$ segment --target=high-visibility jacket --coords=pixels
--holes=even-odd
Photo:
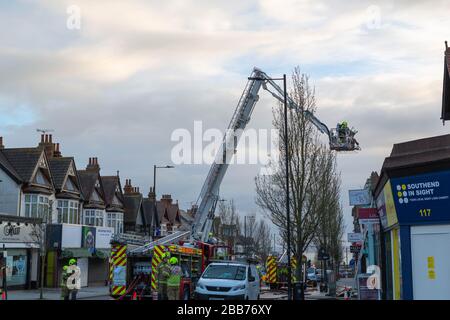
[[[170,269],[170,275],[167,281],[168,288],[169,287],[179,287],[181,279],[182,271],[181,267],[177,265],[172,265]]]
[[[158,284],[167,284],[167,279],[169,278],[170,274],[170,267],[167,262],[163,261],[161,261],[157,268],[157,274]]]

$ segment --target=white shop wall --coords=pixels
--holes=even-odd
[[[80,248],[81,246],[81,232],[82,230],[81,226],[76,225],[64,224],[62,226],[62,248]]]

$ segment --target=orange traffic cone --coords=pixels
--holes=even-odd
[[[6,300],[6,292],[4,291],[2,291],[1,298],[1,300]]]
[[[136,291],[134,291],[132,296],[132,300],[137,300],[137,295]]]

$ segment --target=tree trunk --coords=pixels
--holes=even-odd
[[[40,298],[41,300],[44,299],[44,293],[43,295],[44,286],[45,268],[45,253],[41,252],[41,266],[40,283]]]

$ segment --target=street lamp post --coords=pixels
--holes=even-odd
[[[156,196],[156,169],[170,168],[174,168],[174,166],[167,165],[165,166],[158,166],[154,165],[154,170],[153,179],[154,177],[153,186],[153,191],[155,194]]]
[[[252,236],[251,229],[255,219],[255,216],[246,216],[248,215],[244,216],[244,239],[245,237],[244,248],[245,256],[247,257],[249,256],[248,249],[248,244],[249,240],[248,238]],[[249,221],[250,232],[247,232],[247,219],[248,217]]]
[[[271,78],[249,77],[248,80],[257,80],[261,81],[270,80],[283,80],[284,102],[284,134],[285,156],[285,172],[286,194],[286,216],[287,222],[286,226],[287,230],[287,251],[288,267],[287,265],[288,273],[288,300],[291,300],[292,296],[292,279],[291,270],[292,272],[291,263],[291,247],[290,240],[291,236],[290,231],[290,208],[289,185],[289,157],[288,134],[288,122],[287,99],[287,87],[286,74],[284,74],[282,78]]]

